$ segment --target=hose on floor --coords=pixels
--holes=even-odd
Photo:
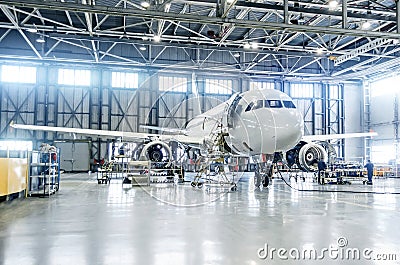
[[[400,195],[400,192],[388,192],[368,191],[364,191],[344,190],[330,190],[310,189],[301,189],[294,187],[289,183],[285,180],[281,172],[280,171],[278,166],[276,166],[277,170],[278,174],[279,172],[280,177],[284,182],[287,186],[294,190],[302,192],[317,192],[336,193],[343,193],[362,194],[385,194]]]

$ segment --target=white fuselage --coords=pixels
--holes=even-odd
[[[265,154],[272,154],[276,152],[286,151],[292,148],[301,140],[304,126],[302,115],[295,107],[291,98],[286,94],[277,90],[269,89],[262,90],[253,90],[233,95],[228,101],[224,102],[212,109],[196,117],[188,123],[187,127],[188,135],[202,137],[206,138],[219,131],[223,128],[228,134],[225,139],[230,148],[237,153],[246,155]]]

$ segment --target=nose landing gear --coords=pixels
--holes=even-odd
[[[263,187],[268,187],[270,183],[270,177],[267,173],[264,178],[263,184],[262,182]]]

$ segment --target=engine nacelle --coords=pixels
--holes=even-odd
[[[286,152],[286,162],[290,168],[295,164],[302,170],[308,172],[317,171],[318,169],[317,162],[321,160],[328,163],[328,154],[324,146],[316,143],[312,143],[300,142],[296,147]]]
[[[140,154],[140,160],[150,160],[155,168],[166,168],[170,166],[171,165],[172,157],[172,151],[168,144],[164,142],[156,140],[157,141],[152,141],[144,145],[144,146]]]
[[[328,160],[328,155],[324,148],[320,145],[312,143],[308,143],[301,147],[299,151],[298,160],[298,165],[300,169],[307,171],[318,171],[317,162],[321,160],[325,162],[329,161]]]

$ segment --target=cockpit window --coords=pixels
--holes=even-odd
[[[254,106],[253,106],[252,110],[254,110],[258,109],[263,108],[263,100],[258,100]]]
[[[254,102],[252,102],[246,107],[245,112],[247,112],[251,110],[254,104]]]
[[[279,100],[265,100],[265,107],[268,108],[282,108],[282,102]]]
[[[291,101],[283,101],[283,103],[286,109],[287,108],[294,108],[295,109],[296,108],[293,102]]]
[[[254,110],[262,108],[282,108],[283,106],[281,101],[279,100],[258,100],[255,102],[251,102],[247,107],[245,110],[245,112],[247,112],[251,110]],[[288,101],[288,106],[287,106],[285,105],[286,108],[295,108],[294,104],[292,102]],[[290,104],[290,102],[292,106],[289,106]]]

